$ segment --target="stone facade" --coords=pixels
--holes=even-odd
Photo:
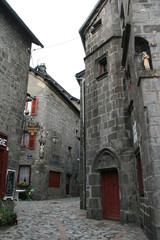
[[[159,54],[160,46],[158,41],[159,37],[159,26],[157,23],[160,18],[159,14],[160,6],[159,1],[131,1],[125,0],[113,1],[115,0],[107,1],[103,0],[98,2],[94,9],[80,29],[80,33],[86,54],[85,60],[85,116],[86,138],[86,191],[87,217],[97,219],[108,218],[122,221],[123,222],[136,222],[143,227],[147,235],[151,239],[160,239],[159,226],[159,219],[160,215],[159,210],[159,180],[160,176],[159,165],[159,160],[160,154],[159,149],[159,133],[160,129],[159,106],[160,65]],[[117,185],[119,190],[116,196],[117,202],[106,203],[111,195],[109,191],[117,188]],[[118,176],[118,180],[112,181],[115,188],[111,189],[107,184],[110,180],[111,172],[113,177]],[[114,211],[119,211],[119,216],[114,216]],[[113,213],[109,213],[111,208],[113,208]]]
[[[29,166],[31,170],[29,184],[34,190],[33,199],[40,200],[64,197],[65,195],[78,196],[79,194],[79,152],[79,142],[78,138],[79,130],[79,100],[75,98],[68,93],[52,78],[48,75],[44,66],[39,66],[34,69],[30,68],[28,87],[28,92],[31,98],[36,96],[37,100],[37,110],[36,115],[24,115],[25,123],[24,134],[27,130],[28,123],[33,124],[37,122],[40,128],[35,135],[35,145],[34,149],[29,149],[25,148],[21,149],[20,167]],[[60,186],[50,186],[51,182],[50,177],[51,171],[54,174],[59,174],[60,178]]]
[[[23,118],[23,114],[27,91],[28,71],[29,66],[30,56],[31,43],[33,42],[39,45],[43,46],[30,31],[6,2],[6,1],[1,0],[0,17],[0,57],[1,61],[0,68],[0,81],[1,85],[0,90],[0,125],[1,139],[5,134],[7,138],[7,146],[5,150],[8,152],[8,157],[5,158],[3,165],[3,168],[8,158],[8,165],[6,164],[7,169],[15,170],[17,174],[18,167],[18,163],[20,154],[20,143],[22,134]],[[2,179],[4,180],[0,179],[1,184],[0,187],[4,184],[5,178]],[[0,178],[5,170],[5,169],[1,168]],[[3,160],[3,152],[2,152],[0,164],[2,164]]]

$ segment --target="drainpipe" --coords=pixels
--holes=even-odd
[[[82,127],[81,125],[82,129],[81,131],[82,133],[82,149],[83,155],[82,170],[83,174],[82,172],[83,177],[82,188],[82,199],[80,199],[81,201],[81,209],[85,210],[86,208],[86,164],[85,147],[85,126],[84,128],[85,124],[85,79],[83,78],[77,78],[77,80],[81,80],[82,82]]]

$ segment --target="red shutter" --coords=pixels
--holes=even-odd
[[[4,197],[5,195],[6,179],[7,166],[8,162],[8,151],[6,151],[0,150],[0,197]]]
[[[33,100],[32,98],[32,106],[31,111],[31,115],[36,115],[37,107],[37,98],[36,96]]]
[[[49,187],[55,187],[59,188],[60,186],[60,174],[61,173],[57,172],[50,171],[49,174]]]
[[[29,136],[29,140],[28,149],[34,149],[35,147],[35,136]]]
[[[142,174],[142,170],[141,161],[140,157],[138,158],[137,159],[137,172],[138,176],[139,190],[139,194],[142,195],[144,194],[143,179]]]

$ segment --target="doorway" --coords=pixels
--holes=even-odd
[[[119,190],[119,185],[118,176],[118,172],[115,168],[114,170],[102,173],[102,193],[103,211],[103,217],[104,219],[117,220],[117,222],[120,218],[120,209]]]
[[[70,175],[66,175],[66,195],[70,195]]]

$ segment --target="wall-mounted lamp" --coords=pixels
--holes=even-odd
[[[53,143],[56,143],[54,144],[58,143],[58,138],[59,140],[58,136],[54,135],[52,139]]]

